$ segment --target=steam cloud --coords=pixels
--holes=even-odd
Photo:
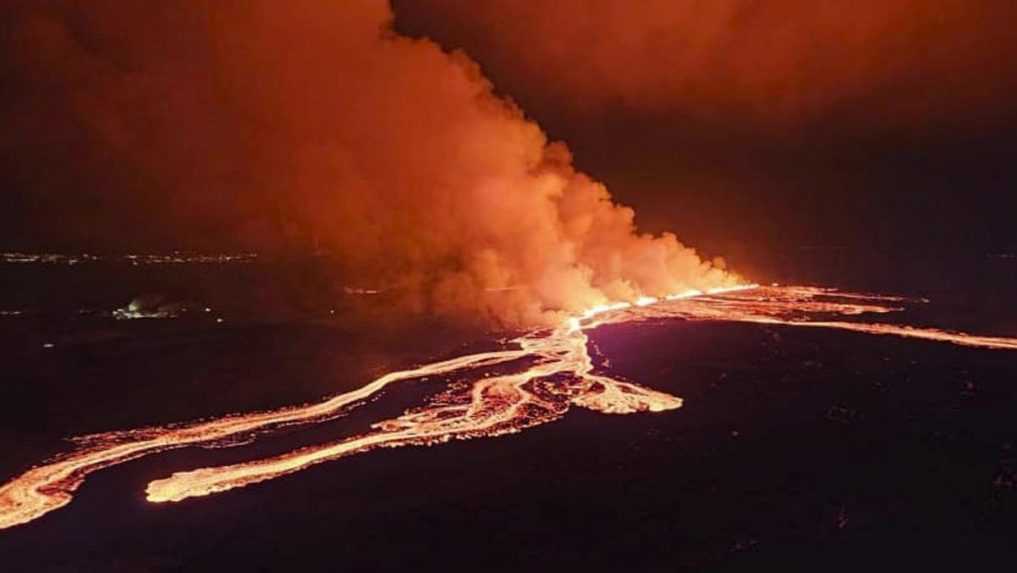
[[[386,2],[309,0],[134,3],[108,1],[50,2],[17,9],[7,65],[27,87],[15,97],[7,122],[14,129],[1,144],[22,160],[13,168],[30,216],[63,216],[64,225],[86,235],[128,240],[144,232],[186,235],[220,232],[260,247],[319,247],[334,252],[361,282],[405,291],[405,305],[415,310],[480,317],[511,326],[545,323],[600,302],[733,284],[721,261],[705,262],[671,235],[652,237],[637,233],[632,210],[613,203],[605,187],[574,170],[566,146],[552,142],[511,103],[497,97],[475,63],[462,53],[445,53],[433,42],[400,37],[391,31],[392,12]]]
[[[483,0],[396,0],[397,12],[432,21],[431,27],[481,55],[503,86],[542,85],[548,101],[567,102],[577,115],[591,117],[608,107],[644,114],[675,114],[699,119],[756,123],[769,127],[795,126],[830,113],[856,115],[858,120],[875,125],[978,119],[989,120],[1014,111],[1012,92],[1017,86],[1017,47],[1009,26],[1016,14],[1013,3],[992,0],[863,0],[849,3],[823,0],[643,0],[635,3],[618,0]]]

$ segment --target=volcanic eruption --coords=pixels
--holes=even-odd
[[[568,148],[549,139],[517,106],[496,94],[476,63],[460,52],[446,53],[435,42],[396,35],[387,3],[372,0],[170,3],[150,14],[148,6],[132,7],[132,18],[106,18],[120,3],[104,3],[61,10],[46,5],[19,8],[16,42],[26,55],[20,69],[37,93],[59,85],[58,115],[78,128],[60,149],[79,160],[67,161],[69,176],[37,172],[37,189],[78,183],[88,200],[116,207],[99,215],[98,235],[113,231],[127,213],[145,212],[154,229],[214,226],[248,247],[265,250],[318,249],[332,253],[357,283],[399,294],[395,313],[426,313],[469,320],[523,332],[498,348],[387,373],[359,389],[307,405],[80,437],[72,450],[32,468],[0,486],[0,529],[27,523],[68,504],[91,472],[179,447],[235,447],[279,428],[330,422],[396,383],[455,374],[464,380],[400,416],[376,422],[366,433],[265,458],[180,472],[151,481],[145,491],[150,502],[173,502],[212,494],[284,476],[324,462],[382,447],[437,444],[448,440],[500,436],[559,419],[575,406],[612,415],[679,409],[681,398],[607,375],[588,346],[587,332],[602,324],[646,320],[713,320],[837,329],[1007,350],[1017,349],[1017,340],[862,320],[871,315],[885,315],[921,301],[811,287],[758,286],[727,270],[723,260],[704,260],[672,234],[652,236],[637,231],[633,210],[615,203],[604,185],[574,168]],[[25,120],[13,129],[30,144],[42,145],[40,126]],[[31,73],[40,68],[50,72],[43,80]],[[40,105],[26,96],[24,109]]]
[[[141,213],[154,230],[218,227],[234,241],[265,250],[321,250],[332,253],[355,281],[400,293],[402,311],[435,313],[514,327],[554,324],[568,314],[611,301],[735,285],[739,280],[719,261],[705,261],[671,234],[653,237],[637,231],[632,210],[615,203],[604,186],[574,169],[566,145],[553,142],[511,102],[496,95],[478,65],[461,52],[446,53],[434,42],[401,37],[391,30],[392,13],[386,2],[367,0],[337,3],[306,0],[285,4],[263,0],[200,6],[174,2],[154,12],[110,2],[61,10],[48,5],[21,8],[18,46],[25,55],[21,67],[33,88],[52,94],[54,81],[63,95],[56,112],[81,128],[66,146],[77,159],[65,161],[76,182],[73,195],[108,207],[102,212],[85,212],[90,237],[117,230],[116,220]],[[21,119],[18,135],[39,146],[43,131]],[[50,181],[41,173],[37,191],[67,183]],[[125,173],[135,173],[135,180],[118,180]],[[38,105],[26,96],[24,107]]]

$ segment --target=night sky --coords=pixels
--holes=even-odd
[[[840,246],[883,249],[969,249],[981,253],[1016,249],[1017,115],[1017,44],[1008,28],[1016,10],[1009,3],[992,1],[892,2],[726,1],[703,7],[694,2],[620,2],[395,0],[395,30],[404,35],[430,38],[447,50],[461,50],[478,63],[498,94],[512,100],[553,139],[567,142],[578,169],[605,183],[617,201],[634,206],[638,225],[649,231],[674,230],[682,241],[708,253],[746,260],[754,254],[811,246]],[[216,14],[177,1],[141,6],[116,1],[89,2],[20,2],[2,24],[0,111],[5,128],[0,143],[0,170],[5,196],[0,244],[25,249],[262,248],[279,244],[268,235],[300,236],[301,219],[268,197],[290,183],[272,180],[263,170],[290,148],[264,142],[298,138],[296,128],[272,117],[292,113],[306,102],[287,101],[271,113],[251,108],[248,94],[288,80],[274,72],[230,75],[237,62],[219,57],[232,39],[245,37],[244,10],[252,22],[276,17],[226,1]],[[357,66],[329,69],[330,58],[302,63],[303,43],[325,53],[331,44],[289,29],[285,41],[238,47],[239,52],[263,50],[311,75],[357,86]],[[322,36],[346,36],[341,10],[329,8],[315,25]]]

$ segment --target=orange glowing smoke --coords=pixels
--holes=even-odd
[[[1017,44],[1011,40],[1009,24],[1016,14],[1013,3],[994,0],[857,0],[850,3],[809,0],[643,0],[634,3],[621,0],[486,0],[478,3],[449,0],[407,0],[397,3],[397,17],[408,12],[407,21],[428,20],[427,28],[478,56],[510,93],[523,93],[581,118],[612,117],[608,111],[664,118],[686,117],[729,124],[795,125],[831,114],[855,113],[852,118],[871,127],[906,126],[933,120],[1001,116],[1012,112]]]
[[[14,67],[27,95],[9,140],[20,148],[53,149],[49,122],[81,126],[82,137],[69,139],[64,170],[38,170],[39,204],[51,204],[51,189],[71,187],[74,195],[104,194],[82,205],[102,205],[101,214],[63,208],[60,218],[82,216],[89,237],[113,232],[116,246],[124,244],[124,220],[143,216],[146,224],[129,230],[133,234],[159,231],[186,240],[206,229],[223,229],[222,240],[241,241],[259,251],[309,252],[317,248],[334,254],[346,275],[399,296],[398,316],[411,312],[448,315],[510,327],[554,326],[562,317],[605,302],[737,284],[722,262],[704,260],[672,234],[650,236],[637,231],[632,210],[614,202],[604,185],[577,171],[564,144],[553,142],[517,106],[497,96],[477,64],[461,53],[447,53],[432,41],[404,38],[392,32],[390,7],[381,0],[261,0],[201,3],[178,0],[151,6],[98,0],[67,11],[57,2],[20,6],[14,16],[16,51],[25,61]],[[62,177],[65,170],[74,181],[61,186],[45,177]]]
[[[174,501],[211,494],[283,476],[323,462],[380,447],[435,444],[454,439],[499,436],[558,419],[574,405],[612,414],[667,411],[680,407],[682,399],[596,373],[587,349],[586,331],[603,324],[652,319],[712,320],[842,329],[864,333],[902,336],[983,348],[1017,350],[1017,338],[978,336],[932,329],[845,320],[871,314],[888,314],[913,301],[901,298],[854,294],[808,287],[762,287],[752,286],[676,293],[659,300],[648,298],[599,306],[566,320],[557,328],[533,332],[514,341],[514,348],[465,356],[385,375],[360,389],[316,404],[179,425],[101,434],[76,440],[79,449],[32,469],[0,487],[0,529],[27,523],[67,504],[89,473],[150,454],[184,446],[234,446],[282,426],[323,422],[334,418],[393,383],[454,373],[468,377],[472,384],[452,387],[429,404],[394,419],[376,423],[371,432],[331,444],[304,448],[272,458],[178,473],[149,483],[146,497],[153,502]],[[517,364],[512,373],[484,376],[484,368]]]

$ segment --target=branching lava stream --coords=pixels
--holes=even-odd
[[[150,483],[146,491],[149,502],[167,502],[211,494],[283,476],[323,462],[380,447],[434,444],[450,440],[503,435],[558,419],[573,405],[611,414],[669,411],[681,407],[682,399],[597,373],[587,348],[587,331],[601,324],[651,319],[713,320],[840,329],[864,333],[902,336],[984,348],[1017,350],[1016,338],[978,336],[940,330],[847,320],[862,315],[891,313],[914,301],[902,298],[848,293],[810,287],[762,287],[753,285],[704,292],[690,291],[659,299],[644,297],[632,303],[620,303],[594,308],[555,329],[536,331],[515,340],[512,348],[469,355],[384,375],[361,388],[315,404],[183,424],[105,433],[74,439],[76,449],[29,470],[0,487],[0,530],[29,522],[68,504],[89,473],[161,451],[189,446],[222,447],[242,444],[279,427],[330,421],[393,383],[455,373],[470,383],[452,386],[425,406],[371,426],[373,431],[333,443],[303,448],[266,459],[176,473]],[[517,366],[515,371],[493,375],[485,368]]]

